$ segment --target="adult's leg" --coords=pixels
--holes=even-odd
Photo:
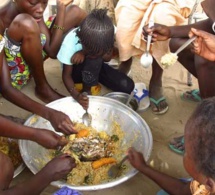
[[[191,52],[190,47],[188,47],[180,53],[179,54],[179,62],[192,74],[198,79],[198,81],[200,92],[201,98],[206,98],[215,96],[215,63],[207,60],[197,55],[195,55]],[[171,41],[171,46],[173,53],[179,46],[179,40],[178,40]]]
[[[116,69],[113,68],[105,63],[103,63],[99,76],[99,82],[110,89],[117,92],[122,92],[130,94],[134,88],[134,83],[132,79],[130,78],[125,74]]]
[[[50,102],[63,97],[63,96],[54,91],[48,83],[44,73],[43,64],[42,49],[40,37],[40,30],[37,23],[36,22],[32,17],[26,14],[19,14],[14,20],[10,26],[7,32],[9,37],[17,42],[21,42],[22,43],[21,48],[21,53],[25,61],[29,66],[30,68],[35,81],[36,86],[35,89],[35,93],[42,101],[46,102]]]
[[[168,109],[168,105],[165,98],[164,98],[162,90],[162,80],[163,70],[159,65],[155,59],[153,60],[152,69],[152,75],[150,80],[149,89],[149,95],[151,102],[152,111],[156,114],[164,114]]]
[[[10,158],[6,155],[1,152],[0,153],[0,165],[1,169],[0,180],[0,190],[3,190],[8,189],[11,182],[13,178],[14,168],[14,167]]]
[[[132,57],[130,58],[126,61],[122,61],[119,66],[119,71],[123,73],[128,74],[129,70],[130,71],[132,63]]]

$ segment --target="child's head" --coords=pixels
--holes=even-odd
[[[205,185],[210,187],[211,192],[215,192],[215,97],[213,98],[205,99],[198,105],[194,112],[191,116],[186,125],[185,130],[185,146],[184,165],[189,174],[195,179],[199,182]]]
[[[43,17],[43,14],[47,6],[48,2],[48,0],[13,0],[13,4],[16,6],[17,10],[21,13],[26,13],[32,16],[36,21],[40,21]]]
[[[80,41],[83,46],[83,50],[85,51],[87,55],[92,56],[101,56],[108,52],[113,48],[114,40],[114,28],[113,24],[111,20],[107,15],[107,10],[105,9],[94,9],[83,21],[80,26],[79,30],[77,32],[77,36],[79,37]]]

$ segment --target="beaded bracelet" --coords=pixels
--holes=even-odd
[[[54,24],[53,28],[56,29],[58,29],[64,31],[64,27],[59,26],[55,24]]]

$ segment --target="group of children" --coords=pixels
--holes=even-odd
[[[107,10],[97,8],[88,14],[77,6],[71,4],[73,0],[57,0],[57,13],[49,27],[44,23],[43,14],[49,0],[10,0],[4,7],[0,8],[0,54],[0,88],[2,96],[13,103],[31,112],[39,115],[50,121],[55,130],[68,135],[76,132],[69,117],[63,113],[52,109],[40,104],[23,94],[19,89],[26,84],[32,76],[35,81],[35,94],[46,103],[64,97],[51,88],[46,79],[43,66],[44,59],[48,57],[57,58],[62,64],[62,78],[65,86],[73,98],[77,100],[86,110],[88,106],[88,100],[81,92],[92,94],[92,87],[97,86],[99,82],[114,91],[130,93],[134,90],[134,81],[124,73],[130,68],[132,57],[138,54],[143,48],[142,43],[138,42],[138,36],[140,40],[142,30],[135,28],[129,31],[134,21],[138,21],[137,28],[142,27],[149,18],[142,20],[146,11],[146,6],[150,6],[152,2],[157,11],[158,6],[172,6],[170,10],[177,9],[180,15],[175,16],[172,25],[182,24],[188,8],[188,4],[172,4],[170,0],[164,3],[156,1],[145,1],[143,6],[141,1],[130,1],[120,0],[116,9],[117,17],[116,24],[122,24],[117,27],[116,39],[127,46],[123,48],[123,44],[118,44],[120,56],[123,56],[123,50],[128,54],[126,58],[121,58],[121,64],[119,70],[114,69],[105,63],[111,59],[114,46],[114,27],[113,22],[107,15]],[[185,145],[184,166],[194,180],[190,183],[185,183],[154,170],[147,165],[141,153],[132,148],[128,150],[129,162],[138,170],[152,179],[170,194],[197,194],[195,190],[202,190],[203,195],[215,193],[214,157],[215,153],[213,145],[215,134],[213,130],[215,111],[215,98],[210,98],[202,101],[186,124],[185,131]],[[51,161],[29,181],[11,188],[9,186],[13,176],[13,167],[9,158],[0,152],[0,166],[5,168],[0,175],[0,194],[40,194],[45,187],[52,181],[62,178],[75,167],[74,159],[65,154],[57,157]],[[214,92],[213,75],[215,55],[215,45],[211,40],[215,40],[214,36],[203,31],[192,29],[189,36],[197,35],[198,37],[194,43],[193,49],[196,54],[194,60],[194,55],[190,53],[190,48],[179,55],[179,61],[185,66],[189,63],[188,70],[198,78],[202,98],[212,97]],[[32,140],[48,148],[55,148],[66,145],[66,140],[55,133],[42,129],[27,127],[15,123],[0,116],[0,136]],[[178,48],[178,42],[175,37],[187,38],[191,27],[204,30],[208,32],[213,33],[210,27],[214,27],[215,15],[211,8],[214,0],[205,0],[203,7],[209,19],[192,25],[167,27],[163,25],[157,25],[151,29],[144,28],[143,35],[153,32],[153,41],[163,41],[172,38],[170,45],[171,49]],[[162,73],[156,61],[153,67],[153,73],[150,84],[152,90],[158,87],[159,95],[161,96],[160,90],[162,85],[161,80]],[[143,9],[136,17],[131,18],[131,22],[125,22],[126,13],[139,9],[142,5]],[[159,102],[152,110],[156,113],[160,113],[168,104]],[[135,39],[139,45],[138,53],[133,53],[135,49]],[[81,90],[77,90],[76,84],[82,84]],[[126,66],[123,61],[130,61]],[[125,49],[132,45],[131,50]],[[140,35],[134,35],[137,30]],[[155,19],[155,14],[147,13],[152,15]],[[156,94],[151,93],[151,98]],[[161,97],[156,97],[157,102]],[[206,87],[209,81],[210,87]],[[196,185],[199,189],[193,189]],[[176,22],[179,17],[180,22]]]

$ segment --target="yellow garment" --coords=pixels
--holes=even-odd
[[[198,182],[194,180],[193,180],[190,185],[190,188],[192,195],[210,195],[210,192],[206,189],[204,185],[200,185],[199,182]]]
[[[74,0],[73,4],[77,5],[84,10],[89,14],[93,9],[106,9],[108,10],[107,14],[112,20],[114,24],[115,22],[114,5],[114,4],[113,0]]]
[[[94,95],[99,95],[99,94],[101,90],[101,86],[99,83],[98,85],[91,87],[91,94]],[[75,83],[75,89],[80,92],[83,88],[83,84],[81,83]]]
[[[186,19],[189,15],[196,0],[132,0],[119,0],[119,1],[115,9],[115,13],[117,26],[116,37],[117,45],[119,52],[120,61],[125,61],[134,56],[138,56],[142,54],[145,50],[146,45],[143,39],[142,34],[142,27],[148,24],[149,20],[153,19],[155,23],[158,23],[170,26],[187,24],[187,19]],[[153,55],[159,63],[160,61],[160,57],[165,54],[168,50],[169,41],[164,41],[160,42],[153,43],[152,50]]]

